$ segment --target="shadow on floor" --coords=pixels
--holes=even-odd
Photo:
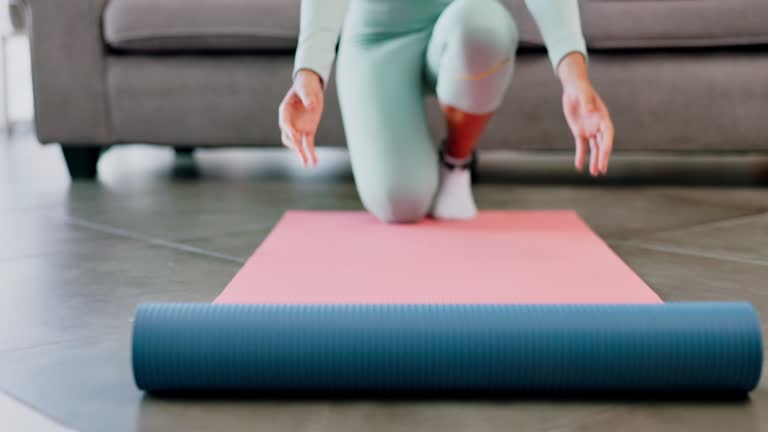
[[[521,403],[532,402],[575,403],[619,403],[626,404],[650,402],[672,404],[728,404],[748,406],[751,402],[750,394],[743,392],[549,392],[461,392],[417,391],[399,392],[395,391],[381,392],[359,391],[355,392],[289,391],[272,391],[267,393],[227,391],[229,392],[165,392],[145,393],[142,403],[154,401],[209,403],[232,402],[351,402],[366,401],[380,403],[394,402],[427,403],[438,401],[454,401],[466,403],[478,402],[482,403],[493,402]]]

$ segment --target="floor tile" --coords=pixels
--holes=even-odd
[[[665,188],[631,187],[589,187],[540,185],[536,186],[480,184],[474,189],[478,205],[482,208],[542,209],[575,209],[597,233],[606,238],[613,239],[628,238],[658,231],[680,228],[754,214],[756,210],[740,207],[721,206],[714,203],[688,202],[662,193]]]
[[[764,288],[765,281],[768,280],[768,267],[678,253],[673,253],[620,243],[609,243],[619,256],[666,301],[750,301],[766,316],[768,316],[768,292]]]
[[[296,178],[263,179],[264,173],[255,168],[255,179],[245,178],[207,178],[205,182],[163,178],[137,181],[107,180],[101,191],[93,190],[93,184],[73,184],[70,191],[72,197],[64,215],[164,239],[178,239],[203,237],[261,228],[264,224],[275,223],[285,210],[293,208],[342,209],[361,208],[354,187],[347,182],[336,180],[329,182],[319,174],[311,180],[303,179],[297,174]],[[209,163],[220,164],[214,151],[197,157],[200,165],[204,166]],[[280,154],[272,154],[272,159],[285,157]],[[94,199],[94,194],[101,198]]]
[[[577,401],[559,400],[513,400],[464,400],[452,401],[430,400],[423,401],[355,402],[337,404],[332,407],[331,416],[324,431],[332,431],[349,432],[363,430],[374,432],[396,431],[405,432],[416,430],[462,431],[476,431],[480,432],[506,430],[544,431],[559,430],[570,424],[578,424],[595,417],[604,416],[620,407],[612,402],[594,403],[584,403]]]
[[[40,212],[21,211],[19,212],[0,212],[0,242],[3,246],[0,250],[0,260],[58,253],[68,253],[75,249],[83,249],[87,247],[94,247],[105,242],[114,241],[114,237],[106,233],[91,230],[70,224],[58,218],[52,217]]]
[[[74,430],[63,426],[51,419],[5,394],[0,393],[0,425],[6,430],[17,431],[52,432],[74,432]]]
[[[739,187],[735,186],[731,187],[724,186],[714,187],[684,187],[676,186],[665,188],[662,194],[675,197],[676,199],[727,207],[740,207],[748,209],[753,209],[756,213],[760,213],[768,211],[768,185],[763,184],[750,187]],[[764,171],[768,176],[768,167]]]
[[[676,229],[726,220],[735,217],[753,216],[753,210],[741,208],[728,208],[700,203],[696,204],[687,203],[648,191],[636,189],[557,187],[544,186],[480,185],[475,188],[478,206],[482,209],[575,209],[596,232],[605,238],[614,240],[635,238],[661,231]],[[278,220],[283,211],[291,209],[336,210],[362,210],[361,206],[351,198],[338,200],[330,198],[322,200],[308,196],[306,201],[281,209],[262,219],[262,224],[251,223],[237,227],[231,232],[225,232],[177,237],[175,241],[235,256],[246,257],[256,248]],[[660,208],[664,208],[663,212],[655,211]]]
[[[214,236],[206,237],[196,237],[178,240],[183,244],[237,257],[244,261],[256,250],[272,230],[277,220],[260,227],[249,228],[245,230],[219,234]]]
[[[620,430],[624,432],[667,431],[689,431],[712,432],[728,431],[753,432],[765,431],[766,417],[764,413],[768,410],[768,392],[764,391],[753,394],[751,400],[720,403],[714,402],[684,402],[667,404],[655,402],[638,403],[604,416],[595,417],[582,423],[561,429],[568,432],[610,432]]]
[[[708,224],[688,229],[675,230],[648,235],[633,239],[638,243],[648,245],[657,245],[661,247],[671,247],[704,253],[714,256],[721,256],[734,260],[745,260],[751,262],[762,262],[768,267],[768,242],[763,240],[768,240],[768,213],[762,213],[754,216],[728,220],[718,223]]]
[[[237,263],[162,247],[147,245],[141,242],[122,240],[114,243],[107,242],[72,249],[69,253],[47,255],[0,261],[0,272],[4,279],[0,299],[0,351],[32,347],[87,337],[103,337],[129,329],[129,322],[137,305],[143,302],[210,302],[240,268]]]
[[[0,388],[28,405],[57,419],[66,426],[81,431],[135,431],[141,394],[133,383],[130,362],[130,337],[125,333],[99,339],[87,339],[9,352],[0,352]]]

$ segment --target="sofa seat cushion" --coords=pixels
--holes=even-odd
[[[299,26],[300,0],[110,0],[104,12],[103,27],[104,37],[108,46],[118,50],[151,52],[160,51],[250,51],[294,49],[296,45]]]
[[[580,0],[580,6],[583,29],[588,47],[598,49],[714,47],[759,45],[768,44],[768,1],[764,0]],[[513,12],[519,25],[521,44],[541,46],[541,39],[533,21],[526,9],[523,0],[503,0]]]

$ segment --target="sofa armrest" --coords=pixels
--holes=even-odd
[[[36,129],[40,142],[56,142],[86,144],[108,144],[112,142],[106,90],[106,49],[102,36],[101,19],[107,0],[27,0],[30,9],[28,28],[30,39]]]

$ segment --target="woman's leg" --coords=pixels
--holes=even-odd
[[[445,117],[447,134],[443,150],[447,156],[457,160],[465,160],[471,158],[475,147],[493,113],[474,114],[441,102],[441,109]]]
[[[428,74],[436,81],[436,92],[448,126],[446,150],[449,155],[460,158],[470,155],[493,111],[500,105],[512,76],[518,39],[517,28],[507,9],[497,0],[456,0],[448,6],[438,19],[428,46],[427,57]]]
[[[456,0],[447,7],[436,23],[427,51],[427,74],[436,85],[436,92],[446,120],[448,134],[443,147],[443,159],[446,163],[441,172],[441,181],[432,212],[435,217],[446,219],[461,219],[473,217],[477,211],[471,191],[471,179],[467,167],[474,149],[493,113],[500,104],[511,80],[518,37],[516,25],[505,7],[496,0]]]
[[[393,223],[417,222],[429,212],[438,183],[438,166],[436,154],[428,127],[423,98],[424,92],[423,84],[424,54],[430,31],[424,31],[387,38],[342,37],[337,63],[337,80],[341,109],[352,167],[359,195],[365,207],[382,221]]]

